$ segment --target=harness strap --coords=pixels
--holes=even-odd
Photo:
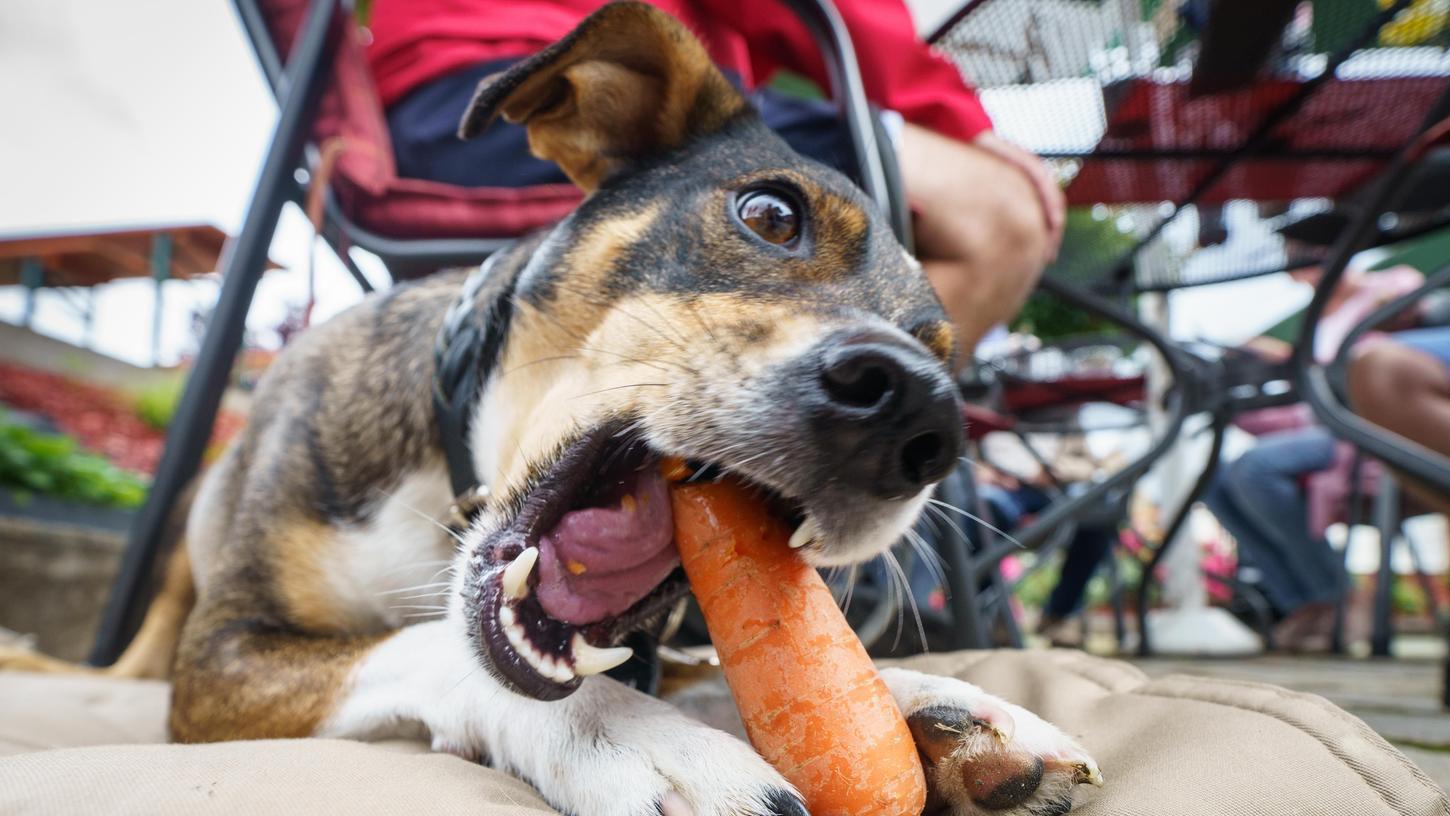
[[[468,443],[469,427],[480,391],[498,362],[512,315],[517,276],[508,271],[495,275],[497,260],[507,252],[506,248],[494,253],[466,279],[458,299],[450,309],[436,339],[433,405],[459,517],[454,523],[462,530],[483,507],[480,497],[487,495],[487,486],[482,484],[475,471]],[[606,672],[609,677],[656,696],[661,672],[654,638],[643,632],[634,632],[625,641],[635,650],[636,658]]]
[[[514,275],[494,276],[497,260],[508,250],[501,250],[491,255],[465,281],[458,299],[450,309],[439,332],[435,345],[434,409],[454,496],[461,497],[474,493],[482,485],[474,469],[468,438],[472,416],[481,389],[497,363],[512,312],[515,281]]]

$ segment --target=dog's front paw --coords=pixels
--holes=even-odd
[[[562,741],[510,741],[502,746],[503,766],[533,782],[558,809],[576,816],[808,816],[791,786],[745,742],[690,718],[673,707],[603,679],[591,678],[575,695],[560,703],[532,707],[547,715],[566,707],[568,728]]]
[[[580,814],[619,814],[623,816],[808,816],[789,784],[745,743],[731,736],[679,718],[645,740],[628,739],[619,744],[601,745],[592,760],[579,769],[589,776],[579,778],[584,799],[574,811]]]
[[[1071,810],[1073,788],[1080,783],[1103,785],[1103,776],[1095,761],[1074,740],[1029,711],[999,699],[963,681],[888,668],[882,672],[898,701],[924,761],[930,794],[928,812],[960,816],[1059,816]]]

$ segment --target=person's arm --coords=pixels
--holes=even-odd
[[[853,40],[866,96],[876,105],[899,112],[907,121],[983,151],[1023,174],[1034,188],[1048,231],[1049,260],[1056,253],[1065,224],[1065,198],[1055,178],[1041,160],[1029,152],[998,137],[974,89],[965,80],[956,66],[918,38],[910,13],[902,0],[836,0],[835,4]],[[778,68],[785,68],[807,76],[828,92],[829,78],[815,41],[797,17],[779,0],[694,0],[704,12],[725,22],[748,40],[755,79],[767,83]]]

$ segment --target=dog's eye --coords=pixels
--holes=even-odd
[[[736,212],[741,221],[750,229],[767,242],[778,245],[790,245],[800,236],[800,217],[794,203],[784,196],[768,190],[755,190],[744,193],[736,200]]]

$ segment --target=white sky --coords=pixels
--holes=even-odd
[[[6,112],[0,138],[0,233],[137,224],[210,222],[231,233],[237,232],[277,112],[230,4],[224,0],[137,0],[120,4],[90,0],[5,0],[0,7],[0,109]],[[97,349],[136,363],[150,364],[151,281],[129,281],[108,285],[98,300],[94,342]],[[291,269],[267,274],[252,309],[249,326],[268,329],[305,298],[305,264],[311,230],[300,213],[289,211],[272,246],[272,259]],[[217,286],[211,282],[167,283],[163,344],[165,361],[171,362],[189,335],[189,304],[213,300]],[[356,301],[358,289],[329,252],[319,252],[319,318]],[[35,325],[45,332],[72,341],[80,340],[82,322],[57,296],[41,297]],[[0,288],[0,319],[19,323],[24,296],[18,287]]]
[[[276,112],[229,2],[225,0],[134,0],[120,4],[93,0],[4,0],[0,6],[0,110],[6,112],[0,130],[0,234],[66,228],[210,221],[230,233],[237,231]],[[1290,284],[1268,279],[1176,299],[1174,313],[1188,336],[1208,333],[1225,340],[1240,339],[1269,324],[1305,297]],[[137,364],[150,364],[151,281],[131,281],[106,286],[98,299],[93,347]],[[289,269],[266,275],[248,322],[253,329],[267,330],[305,299],[305,265],[311,231],[299,213],[289,210],[272,245],[272,258]],[[191,306],[215,297],[214,282],[167,283],[162,362],[173,362],[188,342]],[[357,288],[328,251],[319,251],[319,320],[356,301]],[[42,296],[35,325],[41,332],[80,342],[82,322],[58,296]],[[19,323],[25,298],[19,287],[0,288],[0,319]],[[922,29],[935,22],[944,0],[915,0]],[[374,258],[358,258],[375,282],[387,279]],[[1243,314],[1244,303],[1267,304],[1255,314]]]

